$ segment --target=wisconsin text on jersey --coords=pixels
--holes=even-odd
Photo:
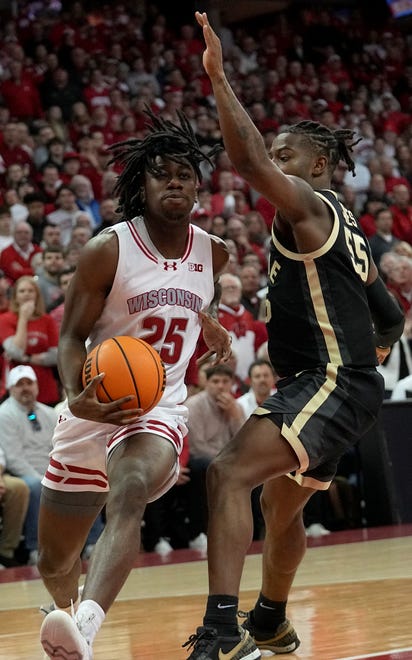
[[[203,308],[203,300],[199,296],[188,290],[184,289],[168,288],[169,289],[162,288],[160,289],[153,289],[128,299],[127,302],[130,315],[148,309],[152,309],[158,306],[163,306],[167,305],[184,307],[197,313]]]

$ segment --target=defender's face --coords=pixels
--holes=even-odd
[[[174,219],[182,218],[189,215],[193,207],[195,201],[198,181],[195,172],[189,163],[178,163],[170,160],[164,159],[159,156],[156,160],[159,169],[158,173],[154,174],[147,172],[145,176],[145,199],[146,210],[149,215],[161,215],[167,218]]]
[[[284,174],[297,176],[307,181],[311,178],[313,167],[316,159],[314,154],[302,136],[288,133],[280,133],[273,141],[270,153],[272,160]]]

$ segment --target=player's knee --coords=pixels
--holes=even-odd
[[[207,485],[208,491],[212,491],[216,488],[223,489],[237,479],[239,472],[236,472],[232,467],[230,455],[222,455],[217,456],[209,465],[207,471]]]
[[[146,505],[150,494],[150,486],[148,476],[141,471],[137,470],[131,470],[123,475],[121,480],[116,482],[111,488],[108,504],[108,509],[111,514],[131,515],[136,516],[136,512],[141,508],[143,509]]]
[[[80,559],[81,547],[75,549],[67,547],[59,550],[54,550],[46,549],[39,545],[39,554],[37,566],[40,574],[43,579],[56,579],[64,577],[71,573],[75,565]]]
[[[261,499],[261,508],[266,528],[271,530],[275,536],[281,536],[286,533],[292,528],[296,526],[303,528],[302,508],[295,509],[295,508],[282,501],[272,502],[274,501],[267,501],[263,493]]]

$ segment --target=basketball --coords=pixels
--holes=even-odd
[[[89,384],[92,379],[100,373],[104,372],[105,376],[97,388],[97,396],[100,402],[105,403],[133,394],[136,398],[122,405],[122,409],[141,408],[146,414],[160,401],[165,387],[166,377],[165,368],[159,354],[153,347],[143,340],[129,336],[116,336],[105,340],[96,346],[88,355],[83,366],[82,377],[83,387]]]

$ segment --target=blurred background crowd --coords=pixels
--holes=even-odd
[[[183,3],[178,13],[166,3],[141,0],[107,3],[40,1],[3,3],[0,39],[0,392],[0,499],[3,529],[0,536],[0,566],[36,561],[36,539],[31,539],[41,472],[47,463],[53,425],[41,420],[45,407],[55,415],[64,396],[56,368],[58,339],[65,294],[83,246],[101,230],[121,220],[113,190],[118,172],[110,160],[110,146],[116,142],[145,135],[145,108],[173,122],[181,110],[188,118],[205,153],[222,140],[210,83],[202,65],[203,40],[194,19],[194,9],[207,9],[222,41],[226,71],[234,88],[270,148],[274,136],[286,125],[310,118],[332,128],[352,128],[361,139],[354,148],[355,177],[342,162],[335,171],[333,185],[343,204],[355,214],[370,242],[372,252],[386,284],[404,308],[407,321],[404,335],[380,370],[385,377],[386,397],[411,397],[412,268],[412,37],[407,22],[393,19],[384,1],[364,12],[367,3],[273,3],[273,11],[236,20],[231,15],[232,2]],[[227,271],[223,276],[219,319],[232,335],[234,356],[231,364],[215,369],[208,366],[199,371],[195,360],[205,349],[201,341],[186,376],[191,419],[179,484],[161,500],[148,506],[143,537],[145,549],[165,553],[178,546],[206,550],[207,509],[203,482],[208,463],[254,409],[276,386],[276,375],[267,360],[264,297],[271,224],[275,209],[237,174],[223,148],[213,170],[204,166],[199,198],[192,214],[193,223],[226,240],[231,254]],[[355,495],[359,467],[355,456],[349,456],[328,495],[323,492],[307,514],[308,535],[360,524]],[[258,492],[254,493],[255,539],[263,535]],[[19,515],[14,515],[14,531],[9,534],[13,492],[18,494]],[[105,519],[101,520],[84,551],[87,556]]]

